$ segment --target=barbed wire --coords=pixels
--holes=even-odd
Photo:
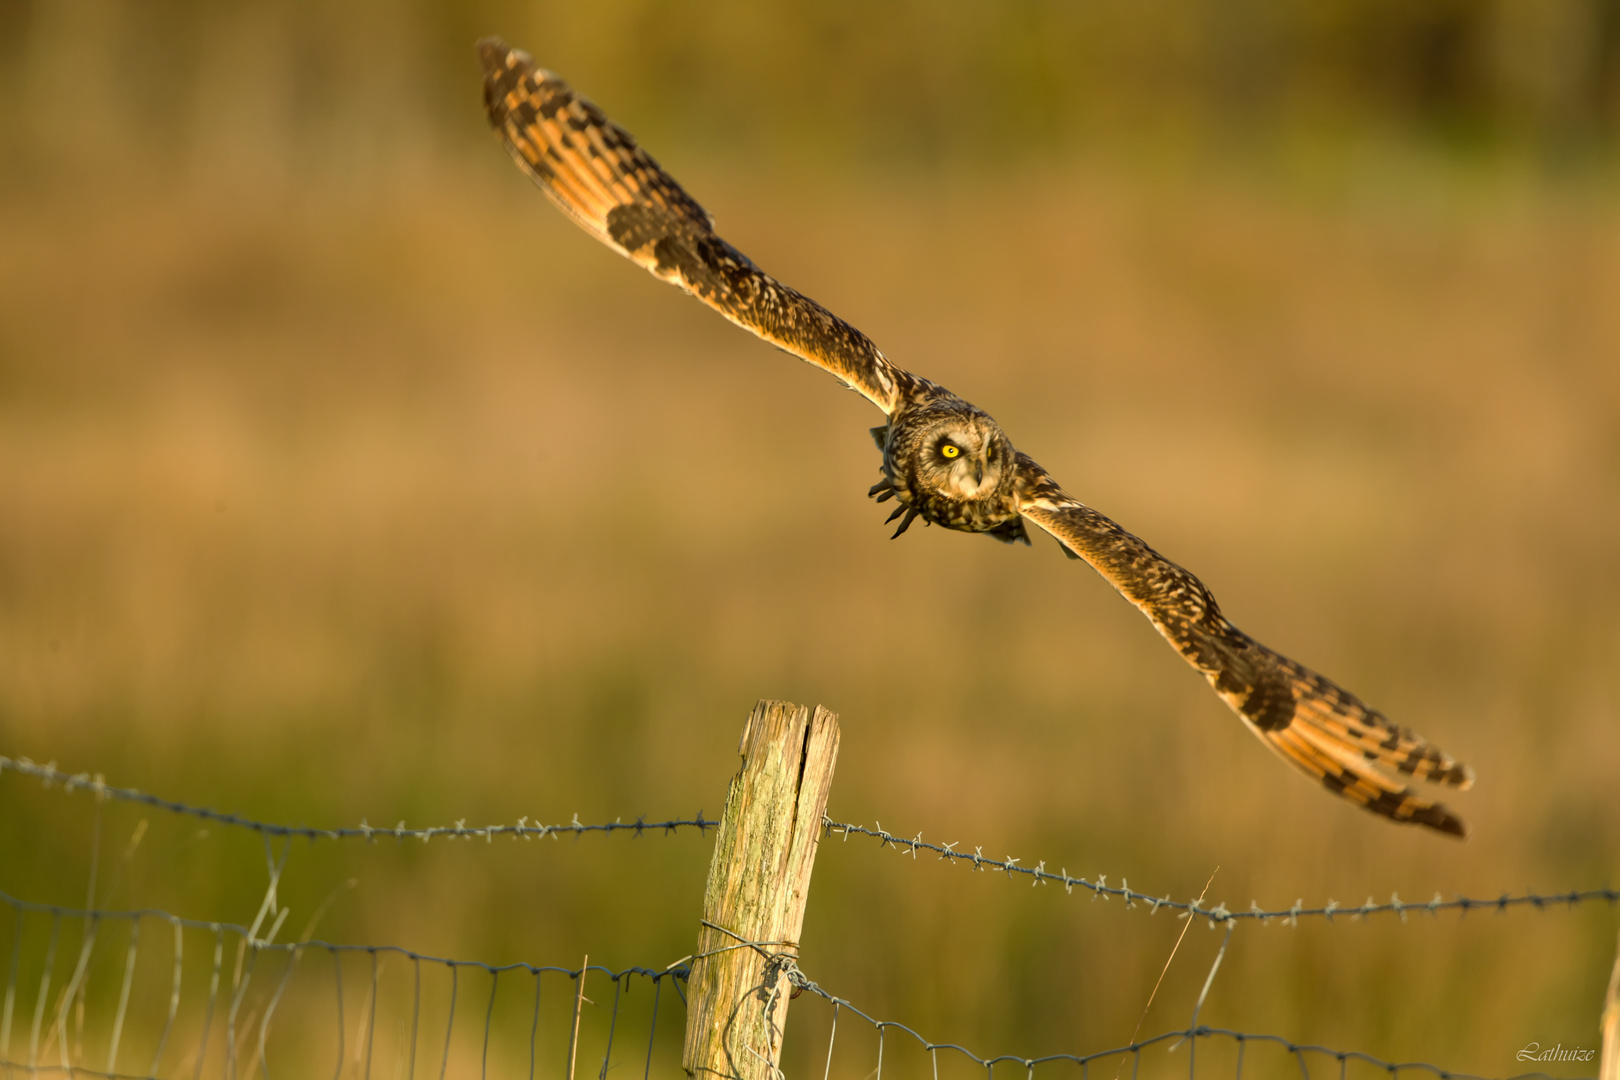
[[[702,810],[693,818],[648,822],[641,816],[631,822],[580,823],[577,812],[569,823],[547,825],[521,816],[514,824],[467,826],[463,818],[451,825],[408,829],[403,820],[393,827],[371,826],[364,818],[357,827],[321,828],[264,822],[240,815],[184,804],[135,789],[108,785],[100,774],[62,772],[53,762],[42,766],[26,758],[14,759],[0,755],[0,774],[11,772],[41,780],[47,788],[58,784],[66,793],[91,792],[98,798],[134,803],[275,837],[303,838],[310,840],[384,839],[428,841],[436,837],[471,840],[482,838],[491,843],[497,835],[528,840],[571,834],[632,832],[639,836],[652,829],[667,835],[684,828],[695,828],[702,834],[718,823],[704,818]]]
[[[1620,890],[1608,887],[1553,894],[1504,894],[1492,900],[1459,895],[1447,901],[1439,892],[1428,902],[1403,901],[1393,892],[1389,901],[1381,902],[1370,896],[1362,905],[1343,906],[1331,899],[1319,907],[1306,907],[1300,899],[1287,909],[1265,909],[1252,900],[1248,910],[1229,910],[1223,902],[1205,908],[1197,901],[1177,901],[1131,889],[1123,877],[1119,886],[1108,886],[1105,874],[1094,881],[1068,874],[1066,867],[1052,873],[1043,859],[1032,867],[1021,866],[1022,858],[997,859],[983,855],[982,845],[970,853],[958,850],[960,842],[937,844],[923,840],[921,831],[911,838],[882,829],[880,821],[875,828],[835,821],[824,815],[823,832],[870,837],[915,859],[918,851],[925,851],[952,863],[968,863],[979,872],[992,871],[1029,878],[1032,885],[1061,884],[1069,894],[1077,887],[1090,892],[1094,899],[1123,898],[1127,908],[1147,907],[1152,915],[1162,908],[1179,912],[1178,918],[1205,917],[1212,925],[1246,918],[1266,924],[1275,919],[1293,927],[1305,917],[1364,919],[1373,914],[1394,913],[1404,922],[1410,912],[1438,915],[1440,911],[1506,910],[1527,906],[1542,910],[1554,907],[1570,907],[1601,900],[1613,905],[1620,902]]]
[[[1204,917],[1212,926],[1232,920],[1276,921],[1295,927],[1301,918],[1361,920],[1373,915],[1394,914],[1405,922],[1410,912],[1437,916],[1440,912],[1499,911],[1528,907],[1540,910],[1604,901],[1612,905],[1620,903],[1620,890],[1607,887],[1556,893],[1504,893],[1492,899],[1458,895],[1446,900],[1438,891],[1429,901],[1404,901],[1394,892],[1386,902],[1370,896],[1361,905],[1342,905],[1332,899],[1319,906],[1306,906],[1301,897],[1289,908],[1265,908],[1252,899],[1248,909],[1231,910],[1222,902],[1207,908],[1195,900],[1181,901],[1132,889],[1124,877],[1118,886],[1110,886],[1102,873],[1093,880],[1069,874],[1065,867],[1050,872],[1045,859],[1026,867],[1019,858],[985,857],[982,846],[963,852],[960,842],[938,844],[923,840],[921,831],[910,837],[883,829],[880,822],[872,828],[823,816],[823,830],[828,833],[869,837],[914,858],[922,851],[951,862],[971,864],[974,869],[1030,879],[1032,886],[1058,884],[1071,894],[1077,886],[1095,899],[1123,898],[1127,908],[1146,907],[1151,915],[1162,909],[1177,912],[1178,918]],[[320,828],[272,823],[182,803],[130,788],[108,785],[100,775],[64,773],[53,764],[40,765],[27,759],[0,756],[0,775],[9,772],[41,780],[46,787],[59,786],[66,792],[91,792],[98,798],[130,802],[258,833],[266,837],[341,840],[417,839],[426,842],[436,837],[492,842],[496,836],[532,839],[592,833],[633,832],[637,837],[652,829],[665,835],[693,827],[702,834],[719,823],[699,813],[693,818],[648,822],[641,816],[630,822],[581,823],[576,813],[568,824],[545,824],[523,817],[513,824],[466,826],[464,818],[449,826],[407,828],[403,820],[393,827],[373,827],[364,820],[354,827]]]

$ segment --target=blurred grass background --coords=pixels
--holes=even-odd
[[[0,748],[195,803],[310,824],[599,819],[719,813],[742,719],[758,696],[824,703],[842,714],[845,738],[830,813],[1188,897],[1220,866],[1209,895],[1234,907],[1592,887],[1612,882],[1620,839],[1620,509],[1619,3],[1613,0],[900,3],[234,3],[8,0],[0,25]],[[1466,844],[1388,826],[1315,790],[1265,752],[1125,602],[1041,540],[1031,552],[928,529],[891,543],[864,491],[875,477],[871,408],[595,245],[525,183],[486,132],[472,40],[494,31],[536,54],[635,132],[760,264],[870,333],[893,358],[981,404],[1072,490],[1204,577],[1239,626],[1343,683],[1477,767],[1477,791],[1450,799],[1476,829]],[[986,1053],[1084,1051],[1127,1041],[1181,924],[851,843],[823,848],[805,927],[804,969],[873,1012]],[[1526,1042],[1592,1046],[1615,933],[1610,911],[1238,930],[1203,1020],[1488,1074],[1511,1073]],[[709,843],[647,837],[526,846],[295,847],[280,891],[297,926],[336,888],[323,936],[496,961],[662,966],[692,949]],[[157,819],[122,871],[111,870],[145,813],[108,807],[101,850],[112,903],[246,923],[265,885],[258,841]],[[92,808],[9,778],[0,782],[0,888],[31,900],[83,902]],[[1200,930],[1182,947],[1143,1031],[1184,1025],[1218,941]],[[821,1054],[807,1009],[790,1061]]]

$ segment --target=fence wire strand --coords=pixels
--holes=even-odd
[[[573,981],[583,973],[567,967],[523,963],[497,964],[429,955],[392,945],[350,945],[317,940],[281,942],[255,936],[252,927],[190,919],[155,909],[116,910],[82,909],[25,901],[0,891],[0,904],[15,912],[4,1001],[13,1009],[0,1009],[0,1072],[53,1073],[110,1078],[217,1074],[226,1077],[271,1076],[270,1023],[300,957],[310,952],[330,955],[335,1075],[370,1076],[376,1052],[376,1028],[383,987],[381,959],[396,955],[411,962],[409,1051],[401,1049],[398,1064],[413,1075],[422,1019],[421,965],[447,968],[450,981],[440,1076],[448,1075],[456,1033],[457,998],[466,981],[459,978],[464,970],[480,971],[490,976],[483,1008],[482,1047],[475,1049],[480,1075],[489,1075],[500,976],[522,972],[535,977],[534,1006],[526,1023],[531,1073],[540,1029],[541,985],[546,976]],[[120,1071],[120,1057],[127,1058],[125,1024],[139,956],[153,935],[138,932],[142,922],[169,924],[174,930],[173,979],[154,1053],[144,1073]],[[67,1015],[86,987],[100,926],[128,922],[131,933],[117,972],[120,1002],[103,1029],[107,1033],[105,1067],[87,1064],[82,1029],[70,1039]],[[194,1054],[165,1066],[165,1054],[185,993],[181,945],[187,931],[205,934],[215,941],[205,987],[194,992],[202,1015]],[[690,967],[680,962],[663,968],[590,966],[589,971],[607,976],[615,985],[600,1076],[622,1063],[613,1061],[624,1002],[634,978],[645,978],[655,986],[643,1074],[650,1077],[663,981],[685,981]],[[27,1056],[14,1057],[10,1023],[17,998],[28,916],[49,917],[51,927],[44,953]],[[262,1005],[242,1013],[254,972],[263,956],[285,956],[286,966]],[[74,970],[51,1009],[52,989],[63,928],[76,923],[84,929],[80,948],[70,961]],[[368,991],[356,1009],[346,1009],[344,959],[365,957]],[[214,1019],[223,991],[229,1002],[222,1046]],[[237,961],[229,985],[225,985],[227,940],[237,942]],[[358,1026],[351,1040],[345,1026],[350,1013]]]
[[[845,1012],[865,1022],[877,1035],[875,1069],[856,1068],[851,1074],[882,1080],[890,1033],[909,1036],[918,1051],[928,1054],[934,1078],[939,1076],[939,1053],[952,1053],[985,1072],[986,1080],[994,1080],[997,1065],[1021,1068],[1027,1080],[1033,1080],[1037,1068],[1056,1065],[1079,1066],[1082,1080],[1089,1080],[1092,1063],[1131,1059],[1133,1079],[1140,1073],[1144,1052],[1160,1046],[1173,1053],[1182,1042],[1188,1042],[1188,1076],[1197,1077],[1196,1050],[1199,1042],[1225,1041],[1236,1046],[1237,1060],[1235,1074],[1222,1069],[1220,1073],[1242,1080],[1248,1048],[1252,1045],[1274,1046],[1297,1060],[1304,1080],[1311,1079],[1310,1062],[1336,1063],[1341,1080],[1352,1061],[1394,1077],[1407,1072],[1425,1073],[1441,1080],[1486,1080],[1477,1074],[1459,1072],[1424,1061],[1388,1061],[1362,1051],[1338,1050],[1273,1034],[1248,1032],[1197,1023],[1197,1013],[1219,966],[1219,957],[1209,975],[1189,1026],[1121,1046],[1085,1054],[1060,1053],[1029,1057],[1010,1054],[983,1056],[958,1043],[931,1041],[903,1022],[878,1019],[845,999],[829,992],[808,977],[797,964],[796,946],[786,950],[781,942],[743,941],[727,948],[751,948],[767,959],[765,985],[752,988],[746,999],[756,1001],[769,1018],[779,990],[772,985],[783,979],[792,987],[794,998],[806,994],[832,1007],[823,1080],[830,1079],[839,1026]],[[1546,1072],[1536,1071],[1514,1075],[1506,1080],[1546,1080]],[[1228,925],[1228,943],[1233,924]]]
[[[47,788],[59,785],[65,793],[91,792],[99,799],[137,803],[176,814],[255,832],[267,837],[319,840],[346,840],[413,839],[425,842],[435,838],[493,841],[498,835],[527,840],[592,833],[632,832],[639,836],[648,831],[660,831],[667,835],[682,829],[696,829],[703,834],[718,822],[705,819],[701,810],[694,818],[648,822],[642,816],[630,822],[581,823],[576,813],[569,823],[547,824],[522,817],[512,824],[467,826],[464,818],[451,825],[408,829],[403,821],[392,827],[371,826],[366,820],[353,827],[321,828],[263,822],[237,814],[188,805],[134,789],[107,784],[101,776],[87,773],[69,774],[57,769],[54,763],[40,765],[26,758],[0,757],[0,774],[11,772],[41,780]]]
[[[1247,910],[1229,910],[1223,902],[1206,908],[1197,901],[1177,901],[1131,889],[1125,878],[1119,886],[1109,886],[1105,874],[1093,880],[1069,874],[1066,867],[1057,872],[1049,871],[1044,860],[1031,867],[1022,866],[1019,858],[996,859],[984,855],[980,846],[971,853],[957,850],[961,842],[938,844],[923,840],[921,832],[911,837],[888,832],[879,824],[874,828],[823,818],[824,834],[868,837],[915,859],[919,851],[956,864],[969,864],[973,870],[1029,879],[1032,886],[1058,884],[1071,894],[1076,887],[1089,892],[1094,899],[1122,898],[1127,908],[1146,907],[1152,915],[1163,909],[1179,912],[1178,917],[1208,918],[1210,925],[1246,919],[1266,924],[1274,920],[1294,927],[1301,918],[1322,918],[1331,923],[1338,916],[1357,921],[1375,914],[1393,913],[1405,922],[1409,913],[1437,914],[1443,911],[1506,910],[1529,906],[1540,910],[1603,901],[1613,905],[1620,902],[1620,890],[1608,887],[1551,894],[1525,893],[1515,895],[1506,893],[1492,900],[1459,895],[1447,901],[1439,892],[1428,902],[1407,902],[1394,893],[1385,903],[1370,897],[1362,905],[1344,906],[1330,899],[1321,907],[1306,907],[1301,899],[1286,909],[1266,909],[1253,900]]]
[[[1166,1032],[1127,1045],[1081,1055],[1065,1053],[1026,1057],[1009,1054],[982,1056],[957,1043],[933,1042],[902,1022],[878,1019],[842,998],[827,991],[805,975],[789,952],[771,952],[772,942],[749,943],[778,962],[795,995],[807,994],[833,1007],[823,1079],[830,1078],[840,1019],[846,1012],[866,1022],[879,1037],[875,1069],[863,1075],[881,1080],[888,1033],[892,1032],[911,1037],[919,1051],[930,1054],[934,1077],[938,1076],[938,1056],[941,1051],[954,1053],[984,1071],[987,1080],[993,1080],[996,1065],[1018,1066],[1031,1079],[1037,1067],[1064,1063],[1080,1067],[1083,1080],[1089,1077],[1090,1064],[1131,1057],[1133,1078],[1139,1073],[1143,1052],[1166,1043],[1172,1052],[1184,1041],[1189,1043],[1188,1075],[1197,1076],[1194,1054],[1198,1041],[1228,1040],[1237,1047],[1237,1064],[1234,1080],[1242,1080],[1245,1052],[1250,1044],[1275,1046],[1298,1059],[1304,1080],[1311,1080],[1307,1055],[1338,1064],[1341,1078],[1349,1062],[1359,1062],[1393,1077],[1405,1072],[1427,1073],[1442,1080],[1486,1080],[1474,1074],[1458,1072],[1425,1061],[1390,1062],[1361,1051],[1338,1050],[1314,1044],[1301,1043],[1273,1034],[1247,1032],[1198,1024],[1195,1011],[1192,1024],[1184,1030]],[[1512,1076],[1506,1080],[1536,1080],[1549,1075],[1539,1071]]]
[[[450,971],[451,985],[440,1077],[448,1075],[461,970],[481,971],[489,976],[479,1061],[480,1075],[487,1075],[500,975],[525,971],[537,979],[528,1045],[532,1073],[543,975],[574,981],[587,971],[604,973],[615,984],[600,1080],[615,1066],[612,1057],[625,994],[633,977],[648,978],[655,987],[643,1075],[650,1078],[663,979],[683,982],[690,975],[689,957],[665,968],[632,967],[617,971],[597,964],[583,970],[523,963],[499,964],[432,956],[397,946],[340,944],[315,940],[279,943],[254,937],[249,927],[183,918],[160,910],[85,910],[22,901],[0,891],[0,901],[18,913],[51,916],[53,946],[65,920],[91,924],[151,920],[211,934],[215,940],[207,1006],[210,1017],[223,970],[225,938],[234,937],[246,952],[232,1007],[239,1006],[255,957],[280,953],[293,961],[310,950],[324,952],[333,957],[337,1046],[335,1076],[344,1075],[347,1053],[342,958],[362,954],[369,962],[370,991],[358,1014],[365,1027],[356,1033],[355,1063],[358,1074],[370,1077],[380,994],[379,955],[400,955],[413,963],[409,1074],[413,1076],[420,1021],[421,964],[442,965]],[[877,1037],[875,1069],[857,1068],[853,1073],[880,1079],[897,1037],[928,1057],[933,1076],[938,1076],[941,1055],[954,1056],[994,1080],[997,1067],[1011,1067],[1030,1079],[1054,1066],[1078,1067],[1086,1080],[1091,1064],[1130,1060],[1132,1077],[1140,1074],[1146,1053],[1160,1046],[1170,1052],[1188,1041],[1188,1075],[1198,1076],[1198,1043],[1228,1043],[1236,1048],[1236,1069],[1219,1069],[1220,1074],[1242,1080],[1250,1047],[1272,1046],[1295,1059],[1307,1080],[1313,1063],[1335,1065],[1341,1078],[1353,1062],[1389,1075],[1418,1072],[1444,1080],[1484,1080],[1475,1074],[1457,1072],[1425,1061],[1388,1061],[1371,1054],[1297,1042],[1282,1036],[1197,1024],[1160,1034],[1121,1046],[1084,1054],[982,1055],[957,1042],[932,1041],[904,1022],[881,1019],[823,988],[800,969],[795,954],[780,941],[741,941],[716,949],[714,953],[748,947],[771,961],[769,981],[785,980],[796,996],[805,995],[831,1008],[823,1078],[829,1080],[840,1045],[839,1027],[861,1020]],[[159,1076],[166,1029],[150,1069],[140,1074],[119,1072],[116,1041],[102,1070],[85,1066],[63,1049],[59,1063],[40,1062],[32,1047],[27,1061],[12,1061],[0,1036],[0,1068],[121,1080]],[[264,1042],[273,1004],[261,1019],[254,1066],[266,1079],[271,1075]],[[202,1075],[209,1048],[209,1018],[205,1017],[193,1075]],[[226,1039],[224,1075],[237,1077],[235,1038]],[[768,1013],[774,1006],[775,993],[748,995]],[[47,1000],[52,965],[47,963],[41,982],[41,1001]],[[1548,1075],[1534,1071],[1511,1079],[1524,1080]],[[15,995],[16,975],[7,984],[7,999]],[[22,938],[14,936],[12,971]],[[76,987],[69,985],[62,1000],[71,1001]],[[130,951],[138,950],[140,939],[132,933]],[[279,1000],[287,975],[270,1000]],[[83,960],[76,964],[76,980],[82,978]]]
[[[968,854],[958,842],[940,844],[923,840],[921,831],[910,837],[882,829],[823,818],[824,834],[868,837],[915,859],[923,851],[945,861],[1030,880],[1032,886],[1056,884],[1071,893],[1078,887],[1096,899],[1123,899],[1127,908],[1145,907],[1151,916],[1163,908],[1177,913],[1178,918],[1202,917],[1214,925],[1235,919],[1297,926],[1301,918],[1331,921],[1340,916],[1359,921],[1373,915],[1394,914],[1405,922],[1410,913],[1437,915],[1441,912],[1498,911],[1529,907],[1539,910],[1597,902],[1620,903],[1620,890],[1606,887],[1555,893],[1504,893],[1494,898],[1434,895],[1429,901],[1404,901],[1394,892],[1386,902],[1369,896],[1363,904],[1347,906],[1330,899],[1320,906],[1306,906],[1301,898],[1288,908],[1265,908],[1252,899],[1247,909],[1231,910],[1222,902],[1207,908],[1195,900],[1181,901],[1132,889],[1125,878],[1115,887],[1100,873],[1094,880],[1069,874],[1065,867],[1053,873],[1044,859],[1033,866],[1022,866],[1022,858],[985,856],[981,845]],[[97,798],[131,802],[258,833],[265,838],[323,840],[434,839],[493,840],[497,835],[526,839],[629,831],[639,836],[652,829],[666,835],[695,827],[701,834],[718,825],[700,812],[693,818],[649,822],[642,816],[630,822],[581,823],[576,813],[570,823],[549,825],[523,817],[513,824],[468,827],[462,819],[451,825],[408,829],[403,821],[391,828],[374,827],[363,821],[355,827],[319,828],[271,823],[190,805],[129,788],[107,785],[102,777],[84,773],[72,774],[22,758],[0,757],[0,775],[10,772],[40,780],[47,788],[59,786],[64,792],[92,792]]]

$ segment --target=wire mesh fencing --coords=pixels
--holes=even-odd
[[[343,945],[320,941],[278,942],[240,926],[187,920],[161,911],[86,911],[31,903],[0,893],[0,903],[11,910],[5,1002],[0,1008],[0,1069],[4,1074],[166,1078],[285,1076],[429,1077],[671,1075],[677,1071],[690,957],[663,969],[502,965],[429,956],[394,946]],[[794,963],[787,972],[798,1002],[793,1017],[796,1057],[824,1077],[995,1076],[1177,1076],[1205,1077],[1420,1075],[1467,1078],[1427,1062],[1389,1062],[1365,1053],[1299,1043],[1280,1037],[1199,1025],[1088,1054],[982,1055],[956,1042],[932,1041],[904,1023],[878,1018],[811,981]],[[743,1005],[769,1008],[762,996]]]
[[[1430,1076],[1448,1080],[1484,1080],[1474,1074],[1450,1071],[1438,1065],[1420,1061],[1390,1062],[1366,1053],[1295,1042],[1277,1035],[1244,1032],[1203,1025],[1161,1033],[1126,1045],[1085,1054],[1052,1054],[1034,1057],[1011,1055],[982,1056],[957,1043],[933,1042],[902,1023],[877,1019],[807,981],[797,982],[819,1007],[820,1016],[808,1015],[802,1004],[794,1018],[794,1027],[826,1029],[823,1080],[836,1076],[866,1077],[903,1076],[983,1078],[987,1080],[1042,1077],[1108,1080],[1112,1078],[1187,1077],[1231,1078],[1296,1076],[1304,1080],[1357,1077]],[[1539,1071],[1518,1074],[1509,1080],[1527,1080],[1548,1075]]]
[[[402,947],[275,940],[282,920],[257,928],[189,920],[161,911],[79,910],[28,902],[0,893],[0,905],[10,910],[6,937],[7,979],[0,1014],[0,1075],[56,1073],[112,1077],[429,1076],[609,1075],[653,1076],[655,1055],[667,1060],[683,1029],[685,964],[660,969],[502,965],[425,955]]]

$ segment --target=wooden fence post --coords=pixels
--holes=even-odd
[[[1600,1080],[1620,1080],[1620,945],[1617,945],[1616,959],[1607,990],[1601,1021],[1602,1040],[1600,1052],[1601,1056],[1599,1070]]]
[[[761,699],[745,722],[739,749],[743,763],[730,786],[706,887],[702,928],[688,986],[683,1067],[689,1075],[704,1080],[767,1080],[777,1074],[790,987],[782,959],[796,959],[806,900],[840,739],[836,713]]]

